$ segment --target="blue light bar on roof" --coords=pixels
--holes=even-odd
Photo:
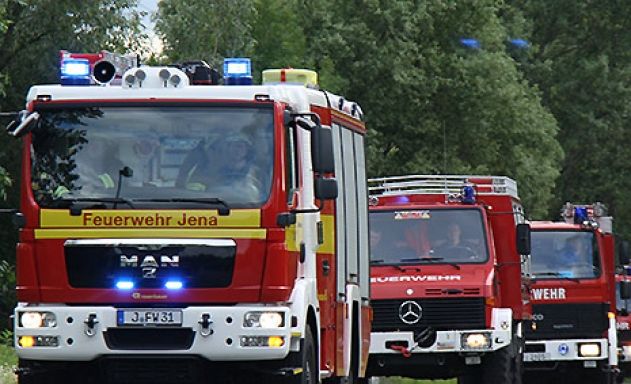
[[[470,186],[464,186],[462,192],[462,202],[466,204],[475,204],[476,200],[474,187],[469,185]]]
[[[61,62],[60,67],[60,81],[62,85],[91,85],[90,72],[90,64],[88,59],[63,58]]]
[[[248,58],[226,58],[224,61],[224,85],[252,85],[251,60]]]
[[[574,214],[574,222],[577,224],[581,224],[589,220],[588,212],[586,207],[575,207]]]

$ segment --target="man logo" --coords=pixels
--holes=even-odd
[[[422,307],[415,301],[405,301],[400,305],[399,310],[399,316],[402,322],[406,324],[411,325],[418,323],[422,317]]]
[[[171,256],[161,255],[159,264],[155,256],[149,255],[143,256],[142,261],[140,261],[139,256],[135,255],[128,256],[126,255],[120,255],[120,268],[133,268],[138,267],[142,268],[142,277],[148,279],[155,279],[159,268],[170,267],[179,267],[179,256],[177,255]]]

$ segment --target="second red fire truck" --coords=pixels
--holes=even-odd
[[[520,255],[529,255],[529,228],[524,219],[515,181],[506,177],[488,176],[421,176],[413,175],[370,180],[371,295],[374,314],[372,328],[368,374],[372,376],[404,376],[416,378],[445,378],[457,376],[462,383],[515,383],[522,379],[523,321],[529,317],[527,289],[527,258]]]

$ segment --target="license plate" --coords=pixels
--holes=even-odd
[[[154,310],[132,309],[126,309],[124,310],[118,310],[117,315],[117,323],[119,326],[142,325],[173,326],[177,326],[182,324],[182,310]]]
[[[523,359],[526,362],[531,362],[546,361],[550,358],[550,354],[548,353],[525,353]]]

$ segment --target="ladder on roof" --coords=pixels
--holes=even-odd
[[[369,195],[380,196],[410,194],[437,194],[454,195],[462,193],[463,186],[474,186],[477,195],[507,195],[518,199],[517,186],[516,181],[504,176],[485,176],[463,175],[407,175],[403,176],[398,176],[368,179]]]

